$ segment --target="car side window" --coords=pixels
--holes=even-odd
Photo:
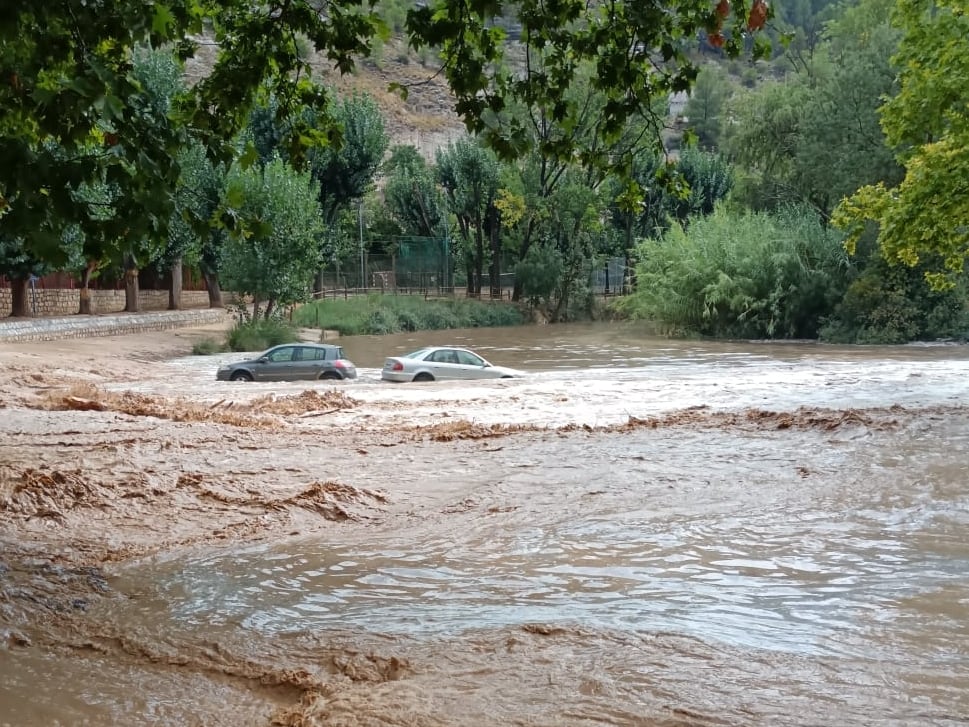
[[[459,361],[462,365],[477,366],[483,366],[485,362],[479,357],[467,351],[457,351]]]
[[[302,350],[303,354],[303,360],[308,360],[312,361],[325,359],[326,355],[326,351],[321,349],[304,347]]]
[[[273,362],[288,362],[294,360],[294,347],[285,347],[278,349],[270,354],[268,358]]]

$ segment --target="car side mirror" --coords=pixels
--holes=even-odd
[[[257,362],[260,363],[264,364],[269,362],[269,358],[267,356],[263,356],[258,359]]]

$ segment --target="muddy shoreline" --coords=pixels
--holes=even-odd
[[[463,518],[475,527],[490,518],[523,519],[530,506],[487,472],[510,474],[544,452],[602,449],[600,469],[619,462],[605,451],[614,446],[643,453],[629,456],[635,466],[647,467],[643,493],[659,509],[718,507],[721,499],[748,496],[729,481],[677,470],[663,455],[686,442],[736,452],[738,472],[797,498],[803,488],[822,494],[840,485],[832,463],[857,460],[872,442],[916,439],[935,426],[969,421],[969,408],[958,402],[922,406],[741,408],[729,412],[696,405],[657,414],[629,414],[623,421],[601,424],[483,423],[458,407],[442,416],[433,401],[426,422],[406,424],[393,415],[400,404],[360,398],[348,389],[311,387],[206,399],[149,392],[153,362],[184,354],[201,330],[124,339],[7,346],[0,357],[9,374],[0,386],[0,653],[29,665],[33,659],[104,673],[132,692],[142,711],[132,724],[621,724],[625,725],[810,724],[824,717],[809,694],[825,659],[779,658],[754,650],[716,646],[676,634],[643,635],[538,622],[483,630],[452,643],[346,630],[292,632],[275,638],[237,629],[154,631],[113,616],[116,605],[136,603],[140,595],[115,588],[115,574],[184,553],[297,541],[323,533],[366,543],[369,534]],[[706,698],[686,685],[738,670],[738,659],[761,677],[779,670],[799,692],[780,713],[765,682]],[[878,724],[959,723],[967,716],[915,705],[877,720]],[[49,724],[50,714],[20,703],[14,724]],[[829,718],[861,714],[867,686],[848,712],[832,701]],[[839,680],[879,678],[862,665],[842,668]],[[583,497],[610,497],[593,479],[576,491]],[[763,451],[776,451],[780,461],[746,469],[744,457],[766,461]],[[630,663],[655,665],[656,675],[629,674]],[[327,422],[351,412],[353,426],[327,427]],[[480,653],[496,654],[493,670],[477,660]],[[558,711],[549,711],[548,694],[560,694]],[[806,699],[814,715],[798,713],[798,699]],[[671,684],[664,690],[655,676],[665,673]],[[479,474],[461,481],[471,462]]]

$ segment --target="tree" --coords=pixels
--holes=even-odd
[[[308,172],[297,172],[279,158],[262,167],[234,167],[228,178],[225,202],[231,214],[262,220],[263,224],[247,233],[229,235],[222,257],[223,276],[236,292],[253,297],[253,318],[258,317],[261,303],[266,302],[265,317],[269,318],[277,307],[290,305],[306,299],[312,273],[318,268],[320,260],[318,240],[323,228],[315,186]]]
[[[792,204],[810,204],[827,218],[842,198],[862,186],[882,182],[895,185],[902,173],[879,126],[877,110],[884,97],[895,92],[895,73],[889,62],[900,36],[886,21],[891,5],[890,0],[864,0],[828,24],[824,41],[816,50],[814,56],[783,82],[773,83],[736,95],[730,104],[735,122],[724,128],[725,150],[738,167],[735,201],[755,209],[776,209]]]
[[[878,242],[886,260],[913,266],[923,262],[931,267],[925,274],[930,283],[938,288],[953,287],[964,271],[969,252],[969,180],[969,89],[965,82],[969,69],[966,39],[969,35],[969,17],[961,0],[897,0],[891,22],[904,33],[893,61],[900,77],[899,92],[880,108],[882,128],[905,170],[905,177],[896,187],[881,183],[861,188],[838,207],[833,222],[848,231],[848,245],[851,250],[870,220],[878,223]]]
[[[310,60],[300,54],[296,40],[302,33],[341,70],[350,70],[353,55],[363,55],[376,26],[372,14],[359,11],[357,0],[329,0],[327,13],[317,12],[309,1],[298,0],[275,7],[254,5],[245,0],[195,0],[41,3],[24,0],[9,0],[4,9],[14,21],[0,24],[0,66],[5,70],[0,89],[0,206],[6,235],[22,238],[33,255],[63,263],[59,231],[70,221],[86,226],[86,220],[77,216],[73,193],[82,183],[103,181],[125,190],[117,203],[116,230],[94,239],[162,238],[171,217],[177,168],[176,155],[186,128],[193,127],[213,153],[225,154],[264,78],[281,102],[281,114],[304,104],[319,108],[321,90],[305,79]],[[220,55],[208,75],[184,94],[171,112],[173,123],[162,128],[144,103],[141,82],[134,71],[134,50],[143,43],[155,49],[174,42],[182,59],[194,54],[193,40],[206,30],[220,46]],[[321,138],[315,130],[296,123],[288,140],[293,148]]]
[[[485,242],[486,226],[497,239],[497,209],[494,203],[498,192],[500,172],[498,160],[494,153],[467,137],[450,144],[444,149],[437,152],[437,174],[448,200],[449,211],[455,215],[461,236],[464,241],[468,272],[467,292],[469,296],[480,296],[485,256]],[[499,272],[497,268],[492,267],[491,289],[501,288],[496,278]]]
[[[26,248],[21,239],[0,236],[0,273],[9,279],[11,284],[11,317],[27,317],[31,315],[31,311],[28,300],[28,287],[31,276],[39,276],[46,272],[46,265],[37,258]]]
[[[761,29],[772,12],[763,0],[716,4],[706,0],[635,0],[600,3],[572,0],[549,3],[539,0],[523,0],[513,5],[519,40],[525,55],[524,64],[504,63],[507,49],[503,20],[504,2],[482,3],[471,0],[439,0],[410,10],[407,24],[414,46],[441,46],[445,74],[456,97],[456,108],[472,133],[479,134],[503,157],[520,156],[525,149],[539,146],[545,158],[570,159],[577,148],[587,164],[607,169],[613,162],[608,155],[572,144],[578,138],[568,133],[555,140],[533,134],[534,117],[524,117],[513,108],[514,102],[542,111],[542,119],[566,130],[580,127],[589,110],[582,95],[576,96],[572,89],[581,76],[587,78],[593,94],[599,99],[597,136],[608,145],[621,137],[630,119],[643,116],[653,121],[653,143],[659,146],[662,117],[656,115],[656,102],[661,99],[664,110],[670,92],[689,90],[697,73],[688,56],[692,38],[704,30],[716,36],[727,52],[738,55],[752,32]],[[753,45],[753,57],[764,57],[770,49],[759,35]]]
[[[110,232],[102,220],[98,239],[164,239],[174,206],[173,191],[178,176],[177,155],[190,128],[212,156],[226,161],[233,153],[232,142],[262,90],[278,99],[278,117],[289,119],[284,145],[292,162],[298,164],[308,148],[327,144],[338,131],[327,118],[327,90],[311,81],[314,56],[305,52],[307,44],[343,74],[353,69],[354,59],[367,56],[381,23],[375,12],[357,0],[293,0],[269,4],[238,0],[120,0],[109,2],[7,0],[5,8],[14,21],[0,26],[0,196],[5,236],[22,239],[31,253],[56,263],[64,260],[60,232],[67,223],[87,224],[77,213],[73,192],[83,183],[103,183],[123,189]],[[526,0],[512,7],[525,45],[545,56],[542,67],[521,77],[504,59],[504,3],[439,0],[408,11],[407,28],[413,46],[442,48],[446,76],[457,98],[456,110],[474,132],[480,131],[501,153],[519,154],[534,141],[519,118],[505,114],[516,101],[546,109],[546,117],[568,129],[585,111],[566,97],[581,67],[591,64],[594,90],[604,98],[598,134],[608,140],[621,134],[627,120],[670,92],[687,90],[696,74],[687,56],[690,38],[703,29],[716,34],[728,22],[733,30],[725,46],[739,53],[745,28],[760,29],[769,15],[764,0],[734,0],[732,14],[726,19],[705,0],[641,0],[604,4],[567,0],[547,5],[539,0]],[[220,48],[214,65],[177,99],[164,126],[143,102],[143,89],[133,70],[133,50],[141,44],[155,49],[173,43],[180,60],[192,59],[200,37]],[[571,158],[575,146],[566,137],[543,149],[546,157]],[[608,155],[584,152],[587,164],[609,167]],[[318,111],[313,123],[294,112],[305,107]],[[233,217],[236,226],[260,226],[260,221]],[[50,142],[64,151],[60,156],[51,151]],[[756,44],[755,56],[766,51]]]
[[[341,131],[340,142],[315,151],[310,156],[310,167],[313,177],[320,185],[320,205],[326,222],[331,224],[339,211],[355,200],[361,199],[372,185],[377,170],[387,149],[389,138],[385,130],[383,117],[374,99],[370,95],[356,94],[339,102],[332,114]]]
[[[447,222],[443,195],[437,185],[434,174],[413,146],[395,147],[385,167],[388,176],[384,188],[384,194],[387,206],[406,234],[424,237],[436,237],[443,233]]]
[[[741,205],[754,210],[772,210],[803,201],[803,196],[793,185],[791,180],[795,172],[797,147],[800,140],[803,109],[807,106],[810,93],[808,80],[800,76],[782,82],[769,82],[749,92],[735,94],[730,101],[728,115],[733,121],[724,130],[722,146],[728,158],[738,169],[738,186],[736,191]]]
[[[223,306],[220,280],[220,269],[223,250],[228,234],[226,225],[216,222],[215,218],[221,207],[225,191],[226,177],[225,166],[210,159],[201,143],[196,142],[183,149],[179,157],[180,174],[175,192],[175,209],[169,232],[169,250],[187,257],[198,264],[206,284],[210,308],[218,308]]]
[[[792,184],[825,215],[829,215],[840,201],[860,187],[880,181],[893,186],[902,180],[902,172],[879,126],[877,110],[884,98],[897,92],[896,74],[889,61],[898,46],[899,34],[887,21],[892,3],[888,0],[864,0],[858,6],[846,9],[837,19],[828,24],[824,50],[832,66],[819,79],[802,111],[800,134],[796,147]]]
[[[633,158],[631,177],[640,187],[642,201],[638,208],[630,209],[622,205],[618,179],[610,179],[608,196],[613,200],[610,209],[612,227],[622,239],[621,251],[625,258],[627,278],[623,283],[624,294],[633,291],[632,277],[635,240],[660,237],[675,223],[686,225],[691,217],[711,214],[717,203],[727,195],[733,185],[733,169],[720,154],[702,151],[688,145],[679,155],[675,162],[650,149],[639,150]],[[670,183],[664,184],[657,181],[665,175],[671,179]]]
[[[731,93],[731,85],[719,71],[708,65],[700,70],[684,111],[689,128],[696,136],[698,145],[706,149],[716,149],[719,145],[722,112],[726,101]]]
[[[343,100],[333,112],[333,117],[342,132],[339,142],[310,153],[310,169],[319,186],[319,201],[326,227],[331,231],[340,215],[355,201],[360,202],[373,183],[374,177],[388,146],[389,140],[381,113],[372,97],[358,94]],[[319,271],[314,288],[316,292],[322,291],[322,271]],[[332,254],[333,250],[320,250],[324,260]]]
[[[160,126],[167,126],[174,100],[184,89],[182,70],[170,50],[157,50],[140,46],[135,49],[134,55],[133,76],[144,90],[145,105]],[[179,198],[179,180],[176,184],[174,200],[174,218],[160,237],[144,239],[140,256],[146,261],[151,260],[161,265],[170,277],[169,288],[169,309],[180,308],[183,257],[188,253],[195,241],[195,236],[191,234],[191,229],[182,216],[184,206]],[[133,264],[136,258],[134,254],[125,254],[126,311],[138,311],[138,267]],[[175,167],[180,169],[180,162],[185,146],[190,143],[188,136],[181,136],[182,147],[175,154]]]
[[[558,250],[562,264],[562,271],[556,286],[555,303],[549,318],[551,322],[558,322],[566,317],[571,303],[586,285],[598,251],[597,242],[601,236],[602,220],[605,215],[605,209],[597,192],[577,169],[566,177],[549,201],[549,224],[544,227],[547,238]]]

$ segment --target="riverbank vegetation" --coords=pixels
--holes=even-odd
[[[296,308],[292,318],[294,325],[338,331],[341,335],[376,335],[409,331],[520,325],[524,320],[521,308],[513,304],[496,301],[492,302],[467,299],[426,300],[418,296],[368,295],[341,299],[318,301]]]
[[[461,328],[513,326],[525,323],[522,307],[513,303],[458,299],[427,300],[416,296],[373,295],[318,301],[295,308],[289,321],[277,316],[252,318],[247,305],[238,309],[239,320],[226,334],[223,342],[213,338],[204,339],[193,346],[193,354],[208,355],[228,351],[262,351],[272,346],[299,340],[299,327],[335,331],[342,335],[378,335],[410,331],[454,329]]]
[[[299,332],[294,326],[285,321],[277,319],[264,319],[254,320],[242,318],[235,323],[225,334],[223,340],[211,337],[200,340],[193,345],[192,353],[196,355],[210,355],[226,352],[244,352],[263,351],[271,347],[300,340]]]
[[[674,0],[661,25],[622,2],[623,22],[599,18],[595,4],[471,19],[489,32],[455,34],[451,0],[408,11],[396,1],[367,16],[300,14],[273,19],[267,57],[239,58],[240,39],[255,33],[249,4],[219,0],[239,11],[210,27],[217,40],[234,40],[199,84],[186,82],[184,62],[161,41],[181,41],[202,29],[182,25],[191,12],[139,26],[133,4],[111,10],[137,30],[115,43],[86,43],[111,55],[95,75],[114,84],[109,94],[89,89],[90,59],[59,40],[86,33],[97,39],[119,26],[82,13],[65,24],[46,22],[60,11],[21,4],[41,47],[61,48],[65,97],[47,89],[43,104],[21,89],[41,83],[30,45],[4,44],[15,82],[0,85],[0,122],[23,133],[0,157],[0,273],[11,280],[14,315],[25,315],[28,280],[56,269],[75,274],[83,290],[93,278],[119,275],[134,311],[140,275],[170,280],[174,307],[184,266],[204,277],[212,306],[221,305],[222,286],[252,301],[253,320],[270,320],[295,307],[305,323],[352,333],[508,323],[521,314],[513,307],[405,302],[380,303],[362,293],[407,291],[501,299],[538,308],[550,323],[590,315],[598,293],[622,291],[617,314],[650,319],[674,334],[764,338],[813,337],[842,342],[892,342],[969,335],[964,264],[969,254],[969,204],[961,186],[969,175],[969,126],[957,112],[968,100],[969,55],[961,51],[969,25],[956,0],[820,0],[776,10],[761,1]],[[488,59],[485,63],[446,64],[443,70],[472,135],[454,139],[427,156],[414,146],[392,144],[379,101],[362,93],[341,97],[324,85],[286,80],[325,54],[348,70],[385,42],[376,40],[379,25],[410,35],[428,69],[440,58]],[[305,304],[334,289],[355,291],[351,301]],[[674,93],[691,88],[685,108],[673,108]],[[661,48],[671,63],[655,66],[652,48]],[[313,49],[309,37],[331,44]]]

